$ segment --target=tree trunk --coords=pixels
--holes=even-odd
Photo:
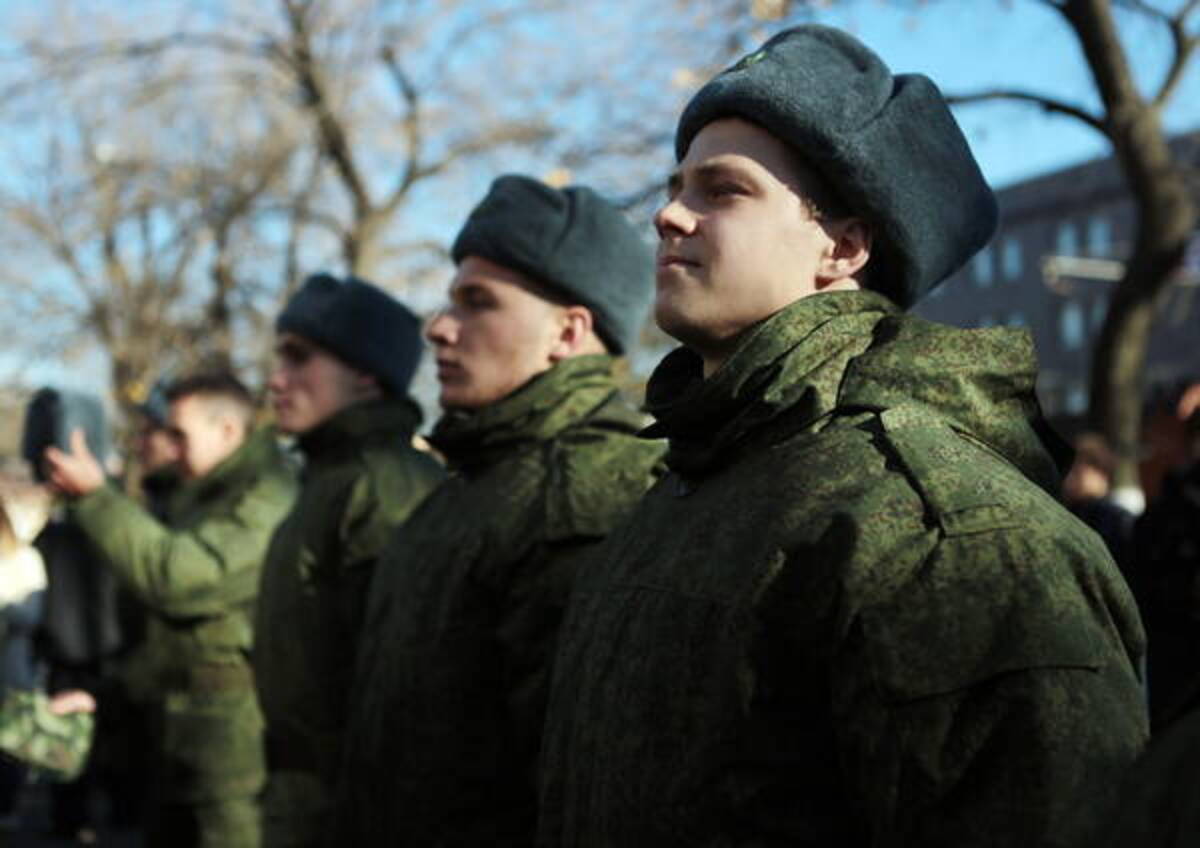
[[[1105,107],[1106,130],[1137,207],[1137,228],[1133,250],[1109,308],[1105,323],[1093,353],[1089,417],[1093,425],[1107,436],[1117,456],[1113,486],[1137,486],[1143,367],[1157,302],[1182,260],[1189,237],[1196,224],[1197,212],[1182,169],[1174,160],[1161,124],[1159,108],[1138,93],[1112,17],[1111,0],[1068,0],[1059,8],[1076,32]]]

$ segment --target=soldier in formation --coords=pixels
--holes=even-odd
[[[657,322],[684,346],[664,358],[650,379],[646,396],[671,469],[582,573],[563,632],[546,722],[538,844],[544,846],[909,845],[914,846],[1083,845],[1148,734],[1137,668],[1145,642],[1133,600],[1103,544],[1055,499],[1060,474],[1049,449],[1033,392],[1035,366],[1027,336],[1011,330],[961,331],[919,320],[904,311],[985,245],[997,220],[994,199],[939,91],[925,76],[892,74],[877,56],[840,30],[808,25],[781,33],[701,88],[680,116],[667,204],[658,211]]]
[[[351,678],[367,592],[380,552],[389,536],[442,477],[440,464],[411,445],[422,414],[407,392],[422,350],[419,319],[392,297],[368,282],[320,274],[309,278],[277,318],[276,364],[269,383],[278,430],[295,436],[305,464],[298,501],[274,535],[265,563],[257,614],[254,662],[258,690],[267,725],[266,742],[269,776],[264,802],[264,844],[270,848],[328,845]]]
[[[371,589],[352,694],[338,818],[338,845],[530,845],[536,822],[536,765],[547,687],[559,625],[572,583],[598,545],[653,481],[662,449],[636,437],[642,418],[620,395],[615,377],[616,360],[636,339],[652,294],[649,251],[622,213],[586,186],[555,189],[525,176],[499,177],[462,227],[452,250],[457,269],[449,288],[449,306],[429,322],[426,333],[435,352],[443,413],[429,440],[448,460],[451,476],[421,505],[384,550]]]

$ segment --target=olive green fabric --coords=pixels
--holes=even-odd
[[[1098,537],[1067,513],[1054,497],[1057,469],[1039,441],[1032,349],[1026,334],[1009,330],[960,331],[909,317],[877,293],[847,292],[807,297],[759,324],[706,382],[698,358],[684,349],[669,355],[652,377],[647,395],[657,422],[647,434],[669,436],[671,473],[656,485],[578,581],[560,643],[543,744],[540,846],[717,846],[748,845],[1063,846],[1080,844],[1146,739],[1147,723],[1137,672],[1145,640],[1132,598]]]
[[[0,703],[0,753],[36,769],[55,780],[71,781],[81,773],[87,761],[93,738],[93,716],[86,713],[59,715],[50,712],[48,699],[44,693],[29,690],[11,689]]]
[[[365,402],[345,409],[298,440],[305,459],[301,492],[293,510],[277,530],[268,553],[258,603],[254,660],[257,687],[267,725],[269,780],[264,802],[264,843],[269,846],[318,845],[329,822],[358,634],[364,612],[366,591],[378,556],[389,536],[443,477],[441,467],[431,456],[412,448],[412,435],[421,418],[418,408],[408,398]]]
[[[449,414],[440,421],[431,440],[447,456],[454,473],[420,506],[386,550],[370,590],[367,617],[355,678],[338,815],[340,845],[529,845],[533,839],[536,799],[535,765],[551,660],[563,608],[571,583],[594,547],[653,482],[662,447],[634,437],[642,417],[619,397],[608,356],[585,356],[564,361],[503,400],[473,414]]]
[[[164,523],[109,486],[81,498],[73,505],[73,515],[124,583],[148,609],[146,651],[139,657],[140,670],[157,696],[153,731],[157,740],[156,793],[166,805],[193,805],[200,810],[217,802],[252,797],[261,791],[265,776],[262,748],[262,724],[248,658],[252,643],[252,615],[266,549],[274,529],[290,509],[295,491],[294,473],[270,432],[260,431],[203,478],[187,482],[170,498]],[[190,836],[181,835],[178,845],[192,844]]]

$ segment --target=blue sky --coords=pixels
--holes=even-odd
[[[917,71],[931,76],[946,93],[961,93],[1000,86],[1044,92],[1074,104],[1097,107],[1095,88],[1076,41],[1057,13],[1029,0],[930,0],[914,12],[912,3],[878,0],[858,0],[821,13],[817,20],[849,29],[877,51],[896,72]],[[1108,153],[1106,141],[1095,131],[1070,118],[1054,117],[1023,104],[985,104],[958,108],[956,112],[987,177],[997,187]],[[1162,77],[1170,50],[1165,29],[1126,13],[1117,20],[1143,92]],[[1200,63],[1193,58],[1186,78],[1165,116],[1168,129],[1175,132],[1200,128]],[[1162,9],[1180,5],[1176,0],[1158,0]]]

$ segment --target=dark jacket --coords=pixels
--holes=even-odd
[[[647,433],[669,437],[669,473],[606,544],[578,585],[563,632],[545,729],[539,844],[546,846],[1042,846],[1079,845],[1148,733],[1136,667],[1143,650],[1143,633],[1129,593],[1100,540],[1056,502],[1058,474],[1038,434],[1031,344],[1016,331],[956,331],[900,313],[887,299],[866,291],[806,297],[758,325],[711,378],[702,380],[699,358],[683,348],[667,357],[652,376],[647,395],[657,422]]]
[[[439,463],[410,444],[421,413],[409,399],[388,399],[363,403],[345,409],[297,441],[305,459],[300,495],[292,511],[276,531],[267,556],[258,603],[254,663],[259,696],[267,724],[268,758],[271,771],[309,772],[325,786],[306,806],[326,807],[331,802],[345,724],[356,645],[364,611],[366,591],[380,552],[389,537],[443,476]],[[309,819],[320,810],[293,810],[297,817]]]
[[[193,803],[254,794],[263,786],[262,721],[256,701],[248,657],[252,644],[252,613],[267,545],[273,531],[291,506],[295,488],[294,476],[271,433],[263,431],[249,437],[239,449],[204,477],[187,483],[172,497],[164,523],[112,487],[102,488],[75,501],[72,512],[77,522],[125,585],[148,610],[146,642],[153,648],[148,673],[159,696],[161,769],[156,776],[164,801]]]
[[[1147,677],[1152,716],[1156,732],[1189,711],[1200,709],[1200,465],[1199,461],[1171,473],[1166,477],[1160,495],[1136,521],[1130,552],[1130,582],[1139,603],[1148,633]]]
[[[372,586],[354,687],[339,811],[339,845],[528,845],[533,839],[536,797],[535,767],[550,666],[561,615],[571,583],[592,550],[643,493],[653,479],[662,448],[634,437],[641,417],[621,400],[613,380],[610,356],[588,356],[564,361],[505,399],[471,415],[449,414],[437,425],[432,441],[447,457],[454,473],[421,505],[386,550]]]

